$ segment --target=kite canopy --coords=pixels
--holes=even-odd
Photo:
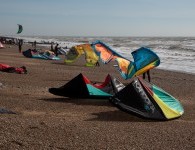
[[[85,76],[81,74],[75,77],[63,86],[56,88],[49,88],[49,92],[55,95],[73,98],[85,98],[90,99],[88,98],[103,99],[109,99],[112,104],[118,108],[128,113],[136,115],[140,117],[151,119],[163,120],[167,120],[174,119],[180,117],[184,113],[184,109],[178,100],[160,88],[155,85],[149,83],[145,81],[139,77],[134,77],[129,84],[125,86],[119,81],[113,77],[108,74],[103,83],[97,84],[98,83],[93,83]]]
[[[136,75],[138,75],[142,74],[148,70],[149,70],[159,65],[160,63],[160,59],[157,55],[156,53],[155,53],[151,50],[148,48],[142,47],[136,50],[131,53],[134,59],[134,65],[136,66],[134,66],[136,70]]]
[[[23,26],[19,24],[18,25],[18,30],[17,34],[20,34],[23,30]]]
[[[118,57],[122,58],[127,59],[125,58],[124,57],[113,50],[108,46],[102,42],[100,41],[96,41],[92,43],[92,46],[96,54],[101,58],[102,62],[106,64],[115,59]]]
[[[168,120],[180,117],[184,112],[184,110],[182,106],[178,100],[160,88],[155,85],[153,85],[143,80],[139,77],[135,77],[128,85],[113,96],[111,102],[115,104],[118,108],[128,113],[134,114],[145,118],[163,120]]]
[[[91,44],[93,48],[96,53],[100,58],[101,61],[106,64],[110,62],[111,61],[116,61],[117,63],[118,69],[121,75],[124,79],[129,79],[133,77],[141,74],[159,65],[160,64],[160,60],[156,53],[149,49],[144,47],[142,47],[136,50],[131,53],[133,55],[134,61],[131,61],[124,57],[119,54],[113,50],[108,46],[102,42],[100,41],[96,41]]]
[[[109,63],[111,61],[116,61],[117,65],[117,68],[124,79],[129,79],[133,77],[144,73],[153,68],[158,66],[160,63],[160,58],[157,56],[158,55],[148,48],[142,47],[136,50],[131,53],[134,59],[134,61],[132,61],[124,57],[112,49],[104,43],[98,40],[99,41],[96,41],[91,44],[85,44],[77,45],[71,48],[65,56],[66,56],[65,62],[67,63],[71,63],[73,62],[82,55],[85,54],[86,64],[86,66],[93,66],[97,63],[99,59],[105,64]]]
[[[104,82],[100,84],[95,83],[94,85],[88,78],[81,74],[80,74],[74,78],[67,83],[65,85],[58,88],[51,88],[50,87],[49,92],[55,95],[73,98],[104,98],[108,98],[112,96],[120,90],[125,87],[122,83],[115,78],[109,75],[106,77]]]
[[[25,74],[27,73],[26,67],[25,66],[19,67],[13,67],[6,64],[0,64],[0,71],[5,72],[12,73]]]
[[[55,56],[54,52],[47,50],[43,52],[39,52],[38,50],[34,49],[29,49],[25,51],[23,51],[23,55],[26,57],[31,58],[43,59],[48,60],[60,60],[60,57]]]
[[[65,62],[66,63],[71,63],[75,61],[76,61],[77,57],[78,59],[83,53],[84,55],[84,50],[82,46],[83,45],[79,45],[75,46],[71,47],[71,48],[67,53],[65,56],[66,57]]]
[[[66,63],[71,63],[77,60],[77,57],[78,59],[81,55],[85,55],[86,64],[84,65],[89,66],[94,66],[97,62],[99,58],[98,57],[95,53],[90,44],[80,44],[82,45],[77,45],[72,47],[65,56],[66,57],[65,62]]]

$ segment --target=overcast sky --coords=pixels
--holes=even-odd
[[[195,36],[195,0],[0,0],[0,35],[16,35],[17,29],[17,24],[22,24],[24,29],[21,35],[37,35],[82,36]]]

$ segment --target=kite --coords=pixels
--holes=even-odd
[[[29,49],[24,51],[23,50],[23,55],[26,57],[30,58],[34,58],[48,60],[60,60],[60,57],[55,56],[54,52],[50,51],[51,50],[46,50],[42,52],[39,51],[35,49]]]
[[[140,77],[134,77],[129,84],[125,85],[115,78],[108,74],[105,79],[103,83],[94,83],[90,81],[87,77],[80,73],[80,74],[75,77],[68,82],[64,85],[57,88],[49,88],[49,92],[54,95],[72,98],[87,99],[108,99],[115,106],[121,110],[134,115],[144,118],[158,120],[168,120],[177,118],[183,115],[184,111],[183,107],[179,101],[171,95],[155,85],[149,83],[145,81]]]
[[[122,83],[115,78],[108,74],[106,77],[104,82],[102,83],[94,83],[90,81],[87,77],[80,73],[80,74],[75,77],[74,78],[64,85],[58,88],[49,88],[49,92],[55,95],[60,96],[68,97],[73,98],[94,98],[103,99],[108,98],[112,96],[123,88],[125,87]]]
[[[122,89],[113,96],[110,101],[111,102],[118,108],[121,110],[126,112],[132,114],[145,118],[159,120],[166,120],[175,119],[180,117],[184,114],[184,110],[183,107],[179,101],[171,95],[159,87],[148,82],[139,77],[134,77],[131,81],[126,87]]]
[[[1,64],[0,62],[0,71],[4,72],[13,73],[23,74],[27,74],[27,70],[25,66],[19,67],[14,67],[7,64]]]
[[[148,48],[144,47],[142,47],[136,50],[131,53],[133,57],[134,61],[129,60],[112,49],[104,43],[100,41],[96,41],[91,44],[84,44],[73,46],[68,52],[65,56],[66,56],[65,62],[67,63],[71,63],[75,61],[76,59],[85,54],[86,64],[86,66],[95,66],[99,59],[105,64],[107,64],[111,61],[116,61],[117,65],[115,65],[119,71],[122,77],[126,80],[144,73],[153,68],[158,66],[160,63],[160,58],[157,56],[158,55]]]
[[[65,56],[66,57],[65,62],[66,63],[71,63],[77,60],[81,55],[85,55],[86,64],[84,65],[89,66],[94,66],[97,62],[99,58],[95,53],[90,44],[80,44],[82,45],[77,45],[72,47],[67,53]]]
[[[124,57],[113,50],[108,46],[102,42],[101,41],[97,41],[95,42],[94,42],[91,44],[93,49],[94,49],[95,53],[99,56],[104,64],[107,64],[108,63],[114,59],[116,59],[118,57],[126,59]]]
[[[156,53],[155,53],[151,50],[148,48],[142,47],[136,50],[131,53],[134,59],[134,63],[136,70],[136,75],[138,75],[142,74],[148,70],[149,70],[159,65],[160,63],[160,59],[157,55]]]
[[[19,24],[18,25],[18,30],[17,34],[20,34],[23,30],[23,26]]]
[[[136,50],[131,53],[134,59],[134,61],[132,61],[124,57],[113,50],[108,46],[104,43],[100,41],[96,41],[91,44],[93,49],[94,49],[95,53],[99,56],[101,61],[105,64],[109,63],[111,61],[116,61],[118,69],[121,75],[124,79],[129,79],[135,76],[137,76],[144,73],[160,64],[160,58],[157,56],[158,55],[148,48],[142,47]]]

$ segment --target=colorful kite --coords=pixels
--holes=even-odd
[[[14,67],[7,64],[1,64],[0,62],[0,71],[4,72],[13,73],[23,74],[27,74],[27,70],[25,66],[19,67]]]
[[[112,103],[118,108],[128,113],[137,115],[143,118],[162,120],[166,120],[175,119],[182,116],[184,113],[183,107],[179,101],[171,95],[155,85],[149,83],[145,81],[139,77],[134,77],[128,85],[126,86],[114,77],[113,77],[108,74],[105,79],[103,83],[94,83],[87,78],[87,77],[80,73],[79,75],[78,75],[62,86],[55,88],[49,88],[49,92],[54,95],[67,97],[71,98],[88,99],[108,99]]]
[[[131,114],[134,114],[141,117],[150,119],[165,120],[175,119],[180,117],[184,114],[184,110],[182,105],[179,100],[178,100],[168,93],[159,87],[150,83],[146,82],[146,81],[139,77],[134,77],[131,81],[127,86],[115,94],[110,100],[115,106],[124,111]]]
[[[136,50],[131,53],[133,55],[134,61],[132,61],[122,56],[113,50],[108,46],[102,42],[100,41],[96,41],[91,44],[93,48],[96,53],[100,58],[101,61],[106,64],[110,62],[111,61],[116,61],[117,63],[118,69],[124,79],[128,79],[138,75],[142,74],[147,71],[159,65],[160,64],[160,60],[158,56],[151,50],[147,48],[143,47],[140,48]]]
[[[120,90],[120,89],[125,87],[122,83],[115,78],[109,75],[106,77],[104,82],[102,83],[92,83],[87,77],[82,74],[79,74],[79,75],[75,77],[67,83],[64,85],[58,88],[49,88],[49,92],[55,95],[67,97],[76,98],[96,98],[103,99],[111,97],[114,94]]]
[[[39,51],[35,49],[29,49],[25,51],[23,51],[23,55],[26,57],[30,58],[34,58],[48,60],[60,60],[60,57],[56,56],[55,56],[54,52],[47,50],[46,50],[42,52]]]
[[[65,63],[71,63],[75,61],[77,61],[75,60],[81,56],[81,55],[85,55],[86,63],[85,65],[88,66],[94,66],[97,62],[99,58],[98,57],[95,53],[90,44],[80,44],[82,45],[77,45],[72,47],[67,54],[66,56],[65,54],[66,60],[65,58]]]

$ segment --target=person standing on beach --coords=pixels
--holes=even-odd
[[[98,60],[95,64],[95,66],[100,66],[99,62]]]
[[[36,49],[36,39],[34,42],[34,49]]]
[[[51,51],[54,52],[53,43],[52,41],[51,44]]]
[[[145,74],[147,74],[149,83],[151,81],[150,74],[150,70],[148,70],[148,71],[143,73],[143,79],[145,79]]]
[[[23,52],[22,51],[23,40],[21,39],[18,40],[19,53]]]
[[[58,45],[60,44],[57,43],[54,50],[55,55],[58,56]]]

